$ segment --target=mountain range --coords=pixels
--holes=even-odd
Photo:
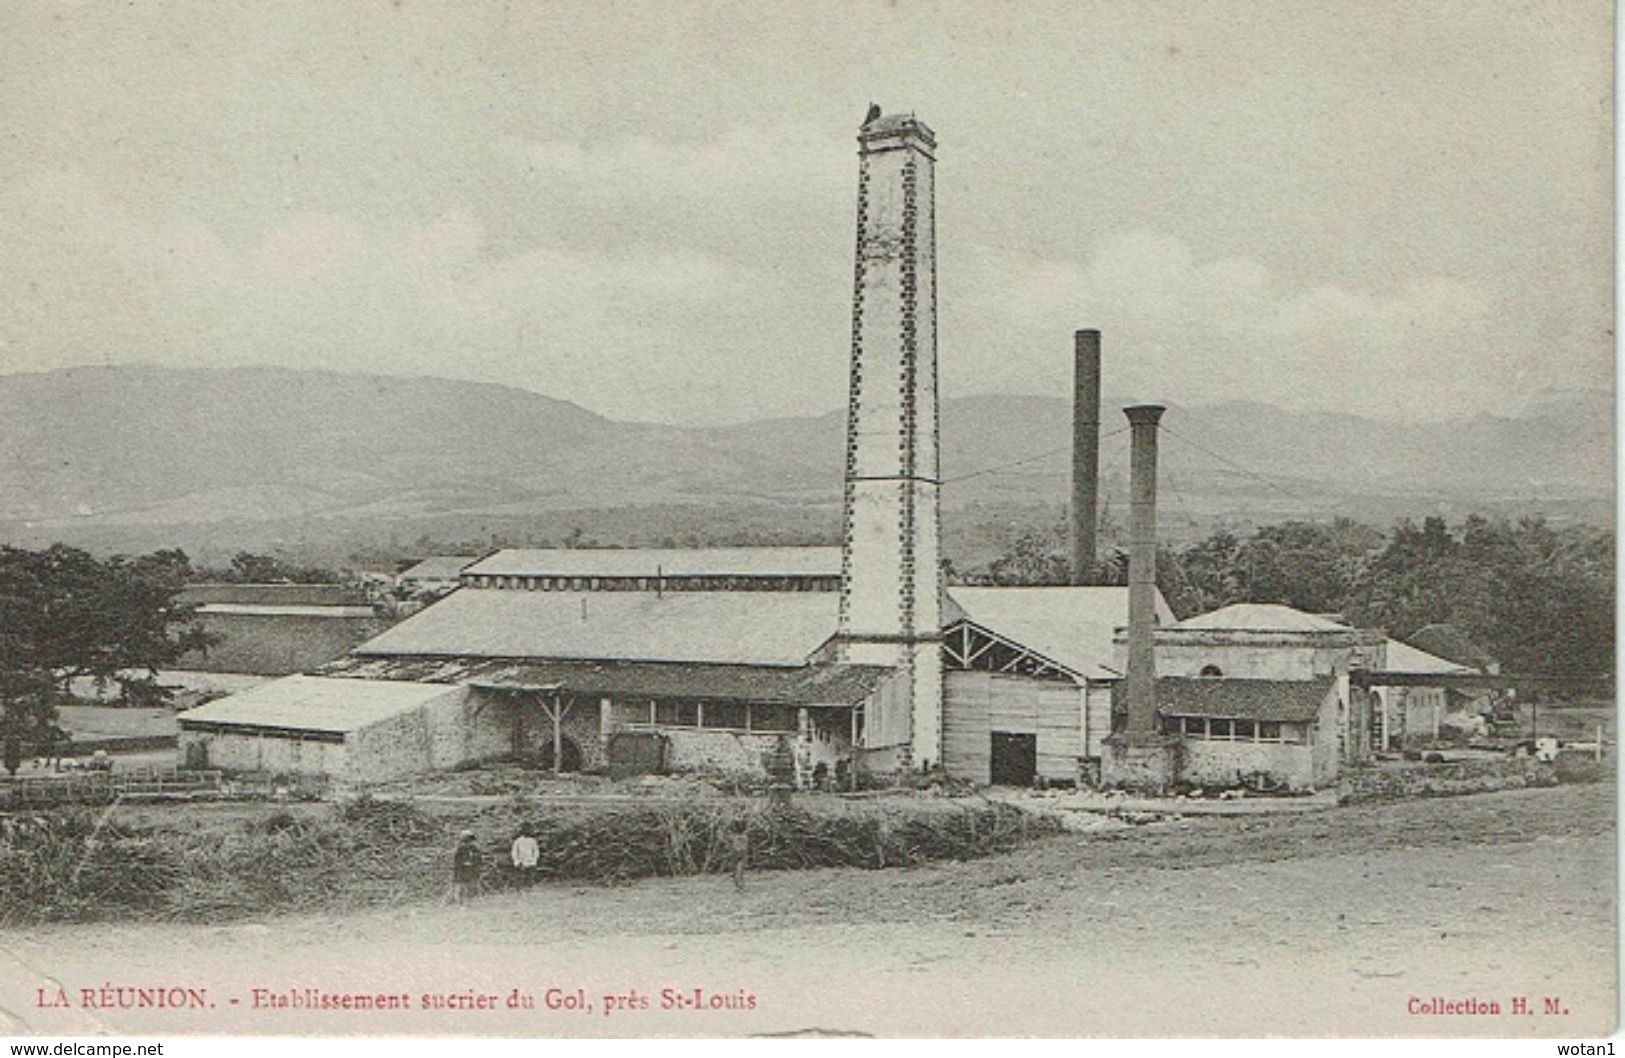
[[[610,420],[571,403],[507,386],[423,377],[374,376],[271,368],[192,369],[119,365],[0,376],[0,540],[31,545],[54,540],[133,550],[178,544],[227,550],[343,538],[347,545],[417,532],[466,534],[585,520],[610,543],[650,542],[655,526],[675,523],[652,512],[686,512],[682,525],[754,525],[784,535],[828,535],[838,523],[845,412],[718,426],[674,426]],[[1214,525],[1348,514],[1381,524],[1395,517],[1476,510],[1526,512],[1606,522],[1613,516],[1613,403],[1606,392],[1540,393],[1509,412],[1406,423],[1240,402],[1171,407],[1164,420],[1161,460],[1164,524],[1189,536]],[[1058,512],[1068,493],[1070,406],[1060,397],[983,395],[946,399],[942,408],[944,501],[948,514],[998,521],[1002,513]],[[1126,501],[1126,435],[1116,399],[1103,401],[1102,494],[1108,509]]]

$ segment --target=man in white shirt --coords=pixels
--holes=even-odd
[[[513,865],[524,885],[535,882],[539,861],[540,848],[531,827],[527,825],[520,829],[511,846],[510,852]]]

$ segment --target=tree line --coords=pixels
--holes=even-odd
[[[1428,624],[1453,623],[1511,671],[1529,674],[1604,676],[1612,673],[1614,661],[1615,540],[1611,531],[1580,525],[1554,527],[1537,515],[1514,520],[1473,515],[1453,527],[1440,517],[1401,521],[1386,533],[1346,518],[1327,522],[1292,521],[1262,527],[1243,537],[1223,529],[1187,546],[1158,548],[1158,585],[1177,617],[1183,618],[1238,602],[1281,603],[1307,612],[1339,614],[1359,627],[1382,628],[1402,640]],[[1023,534],[976,579],[1005,584],[1066,584],[1065,526]],[[1094,584],[1126,584],[1127,552],[1114,547],[1095,572]]]

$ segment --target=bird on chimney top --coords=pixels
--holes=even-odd
[[[882,112],[880,106],[875,103],[871,103],[869,107],[865,118],[862,127],[866,127],[874,122],[880,117]]]

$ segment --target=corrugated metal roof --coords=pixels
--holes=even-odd
[[[837,547],[722,547],[686,549],[511,549],[499,551],[464,569],[467,574],[505,576],[594,577],[654,577],[658,572],[666,576],[838,576],[841,571],[841,549]]]
[[[337,606],[366,604],[365,590],[352,585],[338,584],[266,584],[215,582],[185,585],[177,594],[178,601],[188,605],[219,604],[235,604],[269,606]]]
[[[1222,630],[1285,632],[1353,631],[1349,626],[1281,604],[1237,603],[1179,622],[1176,627],[1200,630]]]
[[[1128,587],[976,587],[956,586],[948,589],[949,600],[973,623],[1003,639],[1017,643],[1087,678],[1110,678],[1119,675],[1112,666],[1114,631],[1128,622]],[[1173,624],[1173,615],[1159,591],[1156,597],[1158,620],[1166,624]]]
[[[372,606],[334,605],[267,605],[222,603],[208,603],[197,608],[197,613],[205,614],[274,617],[355,618],[373,618],[377,616]]]
[[[607,592],[510,591],[461,588],[354,650],[355,654],[464,656],[524,659],[630,660],[802,666],[836,631],[838,594],[830,592]]]
[[[1385,671],[1411,674],[1458,673],[1467,673],[1475,671],[1468,666],[1462,665],[1437,656],[1395,639],[1388,639],[1386,643],[1386,659],[1383,667]]]
[[[1495,658],[1471,640],[1463,630],[1456,626],[1446,623],[1437,623],[1423,627],[1409,637],[1410,642],[1417,648],[1454,662],[1467,666],[1477,671],[1487,671],[1498,663]]]
[[[1156,680],[1157,709],[1161,714],[1301,722],[1315,720],[1333,685],[1331,677],[1302,681],[1226,678],[1184,678],[1167,677]]]
[[[279,679],[178,714],[182,727],[199,723],[337,733],[353,731],[423,705],[442,696],[457,693],[455,686],[398,681],[378,681],[295,675]]]
[[[630,662],[550,662],[497,667],[472,677],[469,681],[473,686],[522,689],[556,689],[568,693],[654,699],[703,699],[814,706],[847,706],[863,701],[894,669],[882,666],[818,664],[795,668]]]
[[[681,663],[564,661],[516,662],[498,659],[352,656],[322,667],[321,675],[360,680],[402,680],[423,683],[454,683],[502,689],[550,690],[587,695],[736,701],[824,706],[847,706],[863,700],[896,669],[883,666],[820,663],[799,667],[724,665]]]
[[[515,664],[507,660],[471,657],[399,656],[365,656],[350,654],[322,665],[312,671],[311,675],[366,679],[395,680],[425,683],[462,683],[482,672]]]

